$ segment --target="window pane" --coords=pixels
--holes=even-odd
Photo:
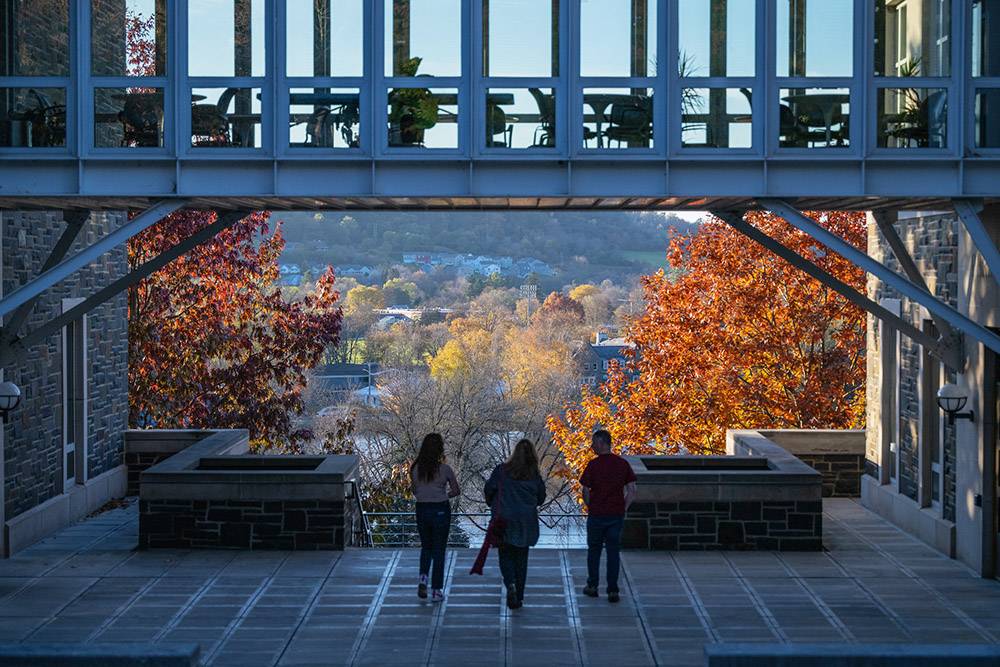
[[[484,75],[496,77],[511,76],[536,77],[558,76],[559,20],[559,0],[483,0],[484,24],[483,45]]]
[[[492,148],[553,148],[556,144],[556,104],[555,91],[551,89],[530,88],[522,89],[489,89],[487,95],[486,146]]]
[[[162,89],[144,88],[95,88],[94,109],[95,126],[94,131],[94,147],[159,147],[163,145],[163,123],[164,93]]]
[[[751,102],[752,92],[748,89],[704,88],[686,88],[681,91],[682,119],[682,145],[688,147],[719,148],[750,148],[752,144],[752,130]]]
[[[14,2],[8,1],[2,4],[3,25],[0,31],[0,76],[69,76],[69,43],[68,0],[37,0]]]
[[[359,93],[358,89],[304,88],[290,90],[290,127],[289,142],[292,147],[323,148],[358,148],[360,144],[360,118]]]
[[[947,100],[946,91],[942,89],[918,88],[907,88],[903,89],[878,89],[878,143],[879,147],[900,148],[943,148],[947,146]]]
[[[421,75],[444,76],[461,76],[461,0],[385,0],[385,72],[387,76],[416,76]]]
[[[259,88],[201,88],[192,90],[192,109],[191,130],[193,146],[214,148],[227,147],[247,147],[252,148],[261,146],[261,105]]]
[[[72,448],[67,448],[64,453],[65,455],[65,477],[67,480],[75,478],[75,450]],[[70,429],[72,430],[72,426],[70,425]]]
[[[656,0],[581,0],[581,30],[580,51],[582,76],[625,76],[640,77],[656,75],[657,55],[656,29],[657,25]]]
[[[363,3],[359,0],[287,0],[287,75],[292,76],[363,76]]]
[[[165,0],[91,0],[92,72],[95,76],[164,76],[166,71],[167,17]]]
[[[265,67],[264,58],[264,21],[265,5],[264,0],[198,0],[189,4],[189,75],[194,76],[263,76]]]
[[[388,145],[392,147],[444,148],[453,149],[458,148],[458,95],[456,89],[400,88],[395,88],[388,92]]]
[[[653,148],[653,106],[652,89],[592,89],[584,89],[583,102],[584,125],[583,140],[585,148]]]
[[[975,146],[985,148],[1000,148],[1000,89],[981,89],[976,92],[975,115]]]
[[[972,76],[1000,76],[1000,0],[974,0],[972,4]]]
[[[851,37],[854,33],[853,16],[853,0],[824,0],[820,2],[808,2],[804,0],[777,0],[776,37],[777,76],[840,76],[849,77],[853,75],[853,48]]]
[[[755,0],[729,0],[723,3],[716,0],[679,0],[679,76],[753,76],[755,71]]]
[[[876,76],[948,76],[950,72],[950,18],[951,0],[875,0],[875,72]]]
[[[781,89],[779,97],[779,146],[784,147],[814,148],[821,147],[849,147],[849,135],[850,97],[848,89],[815,89]]]
[[[62,88],[0,88],[0,147],[61,147],[66,145],[66,91]]]

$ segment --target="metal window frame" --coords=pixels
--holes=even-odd
[[[67,493],[76,486],[85,484],[89,477],[87,468],[88,450],[89,381],[88,364],[88,326],[86,313],[63,327],[60,334],[62,357],[61,369],[62,377],[62,441],[60,469],[62,470],[62,492]],[[70,309],[82,302],[83,298],[68,298],[61,301],[63,311]],[[74,459],[74,477],[68,477],[65,469],[67,456],[71,451]],[[70,401],[79,403],[78,411],[74,411],[74,425],[69,423],[67,407]],[[71,388],[68,383],[67,370],[70,364],[79,369],[73,376],[75,387]],[[75,335],[71,341],[68,328],[73,326]],[[70,438],[71,433],[75,436]]]

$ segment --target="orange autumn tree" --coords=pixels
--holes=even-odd
[[[610,369],[608,382],[593,393],[584,388],[581,401],[547,420],[555,441],[576,475],[591,457],[588,437],[599,424],[612,432],[617,450],[632,453],[723,453],[727,428],[851,428],[860,426],[864,415],[865,347],[865,313],[846,300],[715,218],[707,218],[691,236],[671,232],[668,254],[669,265],[678,275],[670,280],[663,271],[643,278],[646,311],[632,322],[627,336],[636,346],[630,365],[639,374],[630,378],[620,366]],[[812,239],[772,214],[756,212],[748,214],[747,221],[860,291],[864,291],[864,273],[839,256],[822,250]],[[865,215],[861,213],[833,212],[809,216],[857,247],[864,247],[866,239]]]
[[[129,421],[132,428],[248,428],[253,447],[294,451],[313,434],[296,427],[295,416],[301,412],[306,370],[318,364],[326,347],[337,344],[342,320],[332,270],[328,269],[300,299],[291,302],[280,293],[278,260],[285,245],[280,230],[270,231],[267,212],[250,215],[129,289]],[[216,214],[203,211],[178,211],[133,238],[128,245],[128,263],[133,269],[215,221]]]

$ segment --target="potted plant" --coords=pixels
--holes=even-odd
[[[438,101],[428,88],[396,88],[389,93],[390,146],[418,146],[423,144],[425,131],[436,125],[438,116]],[[400,68],[401,76],[412,77],[416,76],[422,58],[414,57],[407,60]]]

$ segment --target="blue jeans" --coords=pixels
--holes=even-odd
[[[624,520],[624,516],[587,516],[588,573],[587,585],[596,588],[599,583],[599,573],[602,548],[607,551],[607,592],[619,592],[618,581],[620,566],[620,544]]]
[[[420,575],[427,575],[433,562],[433,572],[431,578],[431,588],[438,590],[443,589],[445,552],[450,526],[451,512],[449,503],[445,501],[436,503],[416,503],[416,515],[418,532],[421,540],[420,563]]]

